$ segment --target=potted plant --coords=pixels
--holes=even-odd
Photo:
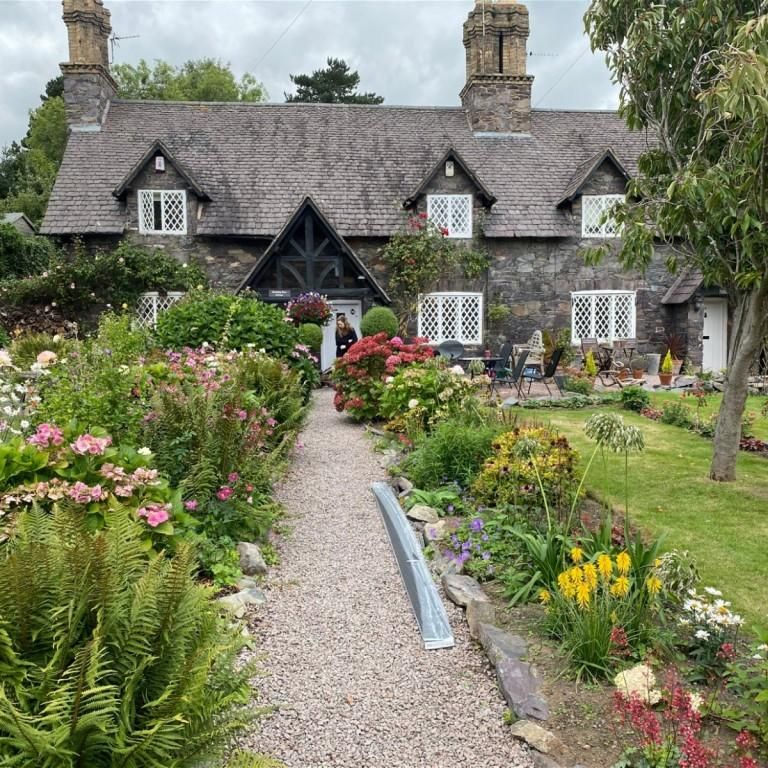
[[[668,348],[667,351],[662,362],[659,375],[660,383],[664,386],[669,386],[672,382],[674,366],[672,358],[671,352]]]
[[[664,342],[671,357],[672,363],[672,368],[671,372],[676,375],[680,373],[686,348],[686,339],[683,334],[667,333],[664,338]]]
[[[644,377],[645,371],[645,357],[642,355],[633,357],[631,366],[632,370],[632,375],[633,379],[640,379]]]

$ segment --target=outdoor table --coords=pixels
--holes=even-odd
[[[492,377],[494,373],[497,363],[501,361],[501,357],[495,356],[488,357],[482,356],[477,356],[473,357],[463,357],[459,358],[459,361],[468,364],[474,361],[482,361],[485,365],[485,370],[486,374]],[[473,379],[475,374],[470,369],[470,375]]]

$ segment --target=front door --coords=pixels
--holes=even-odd
[[[703,330],[703,358],[702,367],[704,371],[719,372],[727,367],[727,303],[726,299],[704,299],[703,308],[704,315]]]
[[[355,330],[359,339],[361,336],[360,323],[362,312],[362,303],[358,301],[330,300],[333,311],[333,318],[323,329],[324,336],[321,351],[321,367],[324,372],[332,367],[335,358],[336,348],[335,335],[336,323],[335,319],[338,314],[345,314],[349,322]]]

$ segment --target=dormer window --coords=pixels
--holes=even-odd
[[[139,219],[139,231],[143,234],[160,234],[183,235],[187,233],[186,198],[186,190],[139,190],[138,195]]]
[[[586,238],[613,238],[619,236],[618,229],[615,221],[611,215],[611,211],[616,204],[624,201],[624,196],[619,194],[612,194],[608,195],[582,195],[582,236]]]
[[[427,213],[430,220],[440,229],[447,230],[449,238],[472,238],[472,195],[427,195]]]

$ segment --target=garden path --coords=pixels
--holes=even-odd
[[[270,573],[267,586],[269,600],[257,615],[255,651],[264,675],[255,680],[260,705],[276,705],[279,711],[261,719],[247,739],[249,748],[281,759],[291,768],[324,768],[335,766],[354,768],[435,768],[477,765],[486,768],[529,768],[530,756],[509,734],[502,721],[505,706],[482,653],[472,646],[460,609],[447,605],[456,640],[454,649],[425,651],[369,485],[386,475],[361,428],[333,409],[331,390],[323,389],[315,394],[314,405],[291,469],[278,491],[291,531],[281,546],[281,565]]]

